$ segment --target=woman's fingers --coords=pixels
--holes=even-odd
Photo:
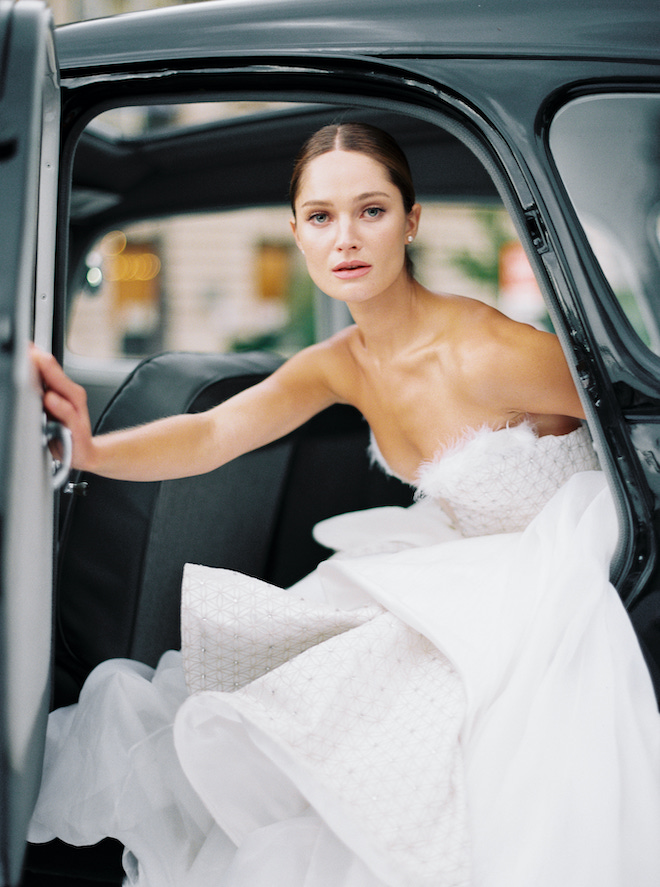
[[[79,401],[84,394],[84,390],[67,376],[53,356],[33,347],[32,351],[33,361],[39,373],[45,391],[53,390],[73,402]]]
[[[43,399],[44,408],[50,417],[69,427],[77,422],[79,412],[70,400],[60,394],[53,389],[49,389],[44,392]]]
[[[83,388],[68,377],[53,356],[33,348],[32,354],[34,363],[40,376],[44,392],[44,404],[49,406],[55,412],[58,404],[65,402],[71,405],[76,412],[87,413],[86,394]],[[61,418],[58,413],[55,418]]]
[[[91,424],[87,407],[87,398],[85,390],[67,376],[53,356],[41,351],[32,346],[32,359],[39,374],[44,391],[43,398],[44,409],[51,418],[58,421],[70,430],[72,437],[74,467],[82,468],[91,443]]]

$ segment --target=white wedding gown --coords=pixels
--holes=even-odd
[[[660,722],[653,690],[637,641],[607,571],[618,533],[613,504],[585,428],[562,437],[536,437],[529,426],[481,431],[419,469],[420,500],[408,509],[383,508],[331,518],[315,529],[318,540],[339,552],[288,591],[230,571],[187,565],[183,580],[182,652],[165,653],[156,670],[125,660],[105,662],[89,676],[78,705],[54,712],[50,718],[43,784],[29,838],[37,843],[58,836],[73,844],[89,844],[111,835],[124,842],[127,884],[143,887],[577,887],[657,887],[660,882]]]

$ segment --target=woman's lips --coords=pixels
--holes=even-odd
[[[353,262],[351,263],[342,263],[336,266],[332,269],[332,273],[337,277],[341,279],[353,279],[361,277],[368,273],[372,267],[368,264],[359,262]]]

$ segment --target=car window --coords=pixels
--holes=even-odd
[[[328,300],[315,291],[290,232],[288,207],[282,206],[186,215],[129,225],[108,231],[91,246],[72,298],[66,346],[71,354],[100,360],[139,357],[169,349],[219,352],[266,348],[288,355],[332,333],[335,328],[351,321],[347,312],[334,310],[330,318]],[[511,316],[543,326],[548,324],[544,302],[510,219],[504,208],[475,204],[458,205],[424,201],[421,229],[413,253],[417,279],[434,291],[459,293],[492,303]]]
[[[68,349],[75,354],[100,358],[138,357],[166,350],[227,351],[270,346],[291,352],[310,343],[311,287],[304,273],[303,263],[289,236],[288,214],[284,208],[266,207],[248,210],[183,216],[131,225],[110,231],[98,240],[87,255],[84,281],[73,300],[68,335]]]
[[[254,99],[248,101],[244,100],[121,106],[100,113],[88,123],[88,131],[109,138],[139,139],[145,136],[166,135],[214,122],[254,116],[258,114],[291,108],[301,109],[302,103],[278,102]]]
[[[660,160],[660,95],[626,93],[586,96],[573,101],[559,111],[550,128],[550,145],[558,170],[596,258],[608,283],[637,334],[654,352],[660,353]]]
[[[71,205],[70,273],[65,338],[67,364],[71,372],[103,374],[111,385],[126,371],[127,362],[167,350],[207,352],[268,349],[287,356],[352,322],[346,306],[316,292],[291,234],[287,187],[293,159],[304,137],[325,123],[351,112],[346,107],[252,99],[120,107],[106,110],[90,121],[76,150]],[[440,127],[389,112],[363,110],[360,115],[376,114],[372,121],[406,142],[423,210],[420,232],[411,251],[417,278],[433,291],[463,294],[491,303],[513,317],[549,328],[545,304],[512,222],[488,173],[465,145]]]

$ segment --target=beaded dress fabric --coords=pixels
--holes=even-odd
[[[51,715],[44,784],[32,827],[31,840],[46,841],[56,834],[72,843],[90,843],[109,833],[126,843],[127,883],[141,887],[387,887],[656,887],[660,880],[660,727],[653,690],[637,642],[607,571],[618,533],[614,507],[585,428],[561,437],[537,437],[530,427],[478,431],[418,471],[419,500],[409,508],[384,508],[334,517],[316,527],[316,537],[337,553],[286,591],[234,572],[187,564],[182,588],[182,653],[167,653],[155,671],[133,663],[104,663],[89,678],[78,706]]]
[[[433,499],[449,516],[454,527],[464,536],[475,536],[523,530],[564,483],[575,473],[600,468],[588,430],[583,425],[567,435],[537,437],[531,424],[525,423],[493,431],[488,428],[470,430],[455,444],[442,451],[441,456],[420,466],[416,479],[417,499]],[[370,450],[373,459],[389,474],[393,474],[372,437]]]

